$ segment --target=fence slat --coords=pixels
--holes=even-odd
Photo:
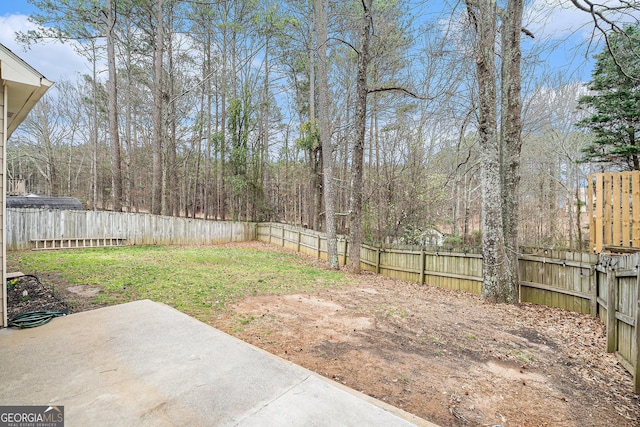
[[[622,181],[621,218],[621,227],[622,238],[621,246],[632,246],[631,223],[630,206],[631,176],[631,172],[625,172],[621,174]]]
[[[606,324],[607,330],[607,352],[614,352],[617,348],[617,321],[616,317],[617,301],[618,296],[617,293],[617,281],[613,270],[609,269],[607,272],[607,289],[608,293],[607,298],[607,320]]]

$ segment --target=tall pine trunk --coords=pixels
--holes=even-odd
[[[121,156],[121,150],[119,138],[117,95],[117,74],[116,69],[115,46],[116,4],[116,0],[108,0],[107,5],[107,56],[109,80],[108,83],[108,104],[109,130],[111,145],[112,164],[111,168],[112,186],[112,210],[117,211],[122,211],[122,179]]]
[[[320,142],[322,146],[323,184],[325,207],[325,216],[328,264],[331,268],[338,269],[337,232],[335,211],[336,201],[336,192],[333,174],[333,151],[329,118],[329,104],[328,69],[327,49],[328,37],[327,29],[328,23],[328,0],[316,0],[315,5],[315,17],[316,21],[318,62],[319,121],[320,125]]]
[[[162,116],[163,110],[163,102],[162,69],[164,37],[163,22],[163,0],[158,0],[155,5],[156,6],[155,13],[156,28],[155,39],[154,66],[154,99],[153,120],[154,126],[153,139],[152,172],[152,214],[162,214],[163,174],[163,163],[162,158],[163,142]]]
[[[368,88],[367,79],[367,71],[370,57],[369,50],[372,22],[372,0],[365,0],[362,2],[363,12],[361,34],[361,43],[358,61],[358,66],[356,88],[355,129],[355,139],[353,148],[351,182],[351,191],[349,203],[349,224],[350,230],[349,271],[358,274],[361,270],[361,257],[360,252],[362,240],[363,181],[364,157],[364,148],[366,129],[367,101]]]

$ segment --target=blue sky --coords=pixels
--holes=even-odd
[[[7,47],[50,80],[55,82],[65,77],[71,77],[75,74],[89,72],[84,59],[77,54],[69,44],[50,43],[33,46],[28,50],[15,42],[15,31],[26,31],[30,27],[26,17],[35,9],[25,0],[0,0],[0,43]]]
[[[566,0],[533,0],[528,3],[527,15],[524,25],[536,35],[536,40],[525,40],[525,47],[548,42],[547,46],[554,45],[554,49],[545,48],[547,52],[543,57],[547,69],[556,70],[569,80],[589,81],[592,68],[592,55],[600,50],[591,46],[591,52],[586,53],[587,41],[590,37],[591,26],[586,14],[579,12]],[[0,0],[0,42],[11,50],[51,80],[56,81],[65,77],[73,78],[75,74],[90,72],[85,62],[68,44],[51,43],[37,45],[26,51],[15,42],[14,32],[28,30],[29,24],[26,17],[35,9],[25,0]],[[433,0],[442,7],[446,0]]]

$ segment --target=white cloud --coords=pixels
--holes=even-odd
[[[51,42],[34,44],[27,50],[21,45],[16,42],[15,33],[19,31],[25,32],[36,28],[34,24],[28,21],[28,17],[21,14],[0,16],[0,43],[4,45],[46,77],[54,82],[63,79],[74,79],[78,73],[84,74],[89,72],[86,59],[79,55],[69,43]]]
[[[594,25],[593,20],[590,14],[577,8],[570,0],[533,0],[525,10],[524,26],[535,34],[536,38],[557,40],[578,34],[584,41],[592,38]],[[608,12],[604,14],[613,22],[620,23],[637,21],[640,17],[640,13],[634,9],[629,12],[621,13]],[[616,6],[621,2],[610,0],[602,4],[609,6]],[[595,32],[596,39],[600,37],[600,33]]]
[[[534,34],[537,39],[556,39],[563,38],[581,32],[584,38],[590,33],[589,18],[587,14],[577,9],[567,1],[559,0],[535,0],[525,9],[524,26]]]

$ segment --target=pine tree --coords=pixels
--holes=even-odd
[[[596,55],[596,63],[592,76],[592,80],[587,87],[593,93],[581,97],[579,101],[580,108],[588,109],[594,113],[576,124],[580,127],[591,130],[594,134],[594,141],[583,149],[583,161],[591,161],[611,164],[623,170],[640,170],[640,142],[637,137],[640,130],[640,49],[640,28],[632,26],[624,28],[624,33],[614,34],[609,37],[609,45],[600,54]]]

